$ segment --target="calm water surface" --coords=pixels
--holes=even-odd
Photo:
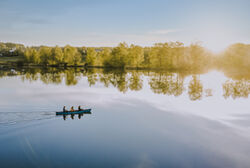
[[[212,71],[204,73],[185,73],[142,71],[106,71],[98,69],[85,70],[81,69],[55,70],[27,69],[10,70],[0,71],[0,167],[131,167],[246,167],[250,167],[250,102],[248,97],[250,93],[250,75]],[[62,116],[55,116],[55,111],[60,111],[64,104],[68,107],[81,105],[85,108],[92,108],[92,114],[85,114],[81,118],[68,116],[65,120]]]

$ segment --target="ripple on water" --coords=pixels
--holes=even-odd
[[[25,122],[37,120],[50,119],[54,117],[55,115],[55,113],[53,112],[0,112],[0,125],[7,125],[16,124],[21,122]]]

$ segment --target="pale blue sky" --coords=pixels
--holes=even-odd
[[[250,43],[250,1],[246,0],[146,0],[73,0],[0,0],[0,41],[5,42],[14,42],[23,43],[26,45],[64,45],[68,44],[76,46],[113,46],[120,42],[134,43],[140,45],[151,45],[156,42],[175,41],[182,41],[187,45],[193,42],[201,41],[204,46],[212,50],[217,51],[233,43],[238,42]]]

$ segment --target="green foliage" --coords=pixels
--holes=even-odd
[[[74,64],[74,58],[78,51],[77,50],[75,47],[72,47],[68,45],[64,47],[64,58],[63,62],[69,64]]]
[[[62,64],[75,65],[79,65],[82,61],[82,56],[78,50],[77,49],[77,48],[66,45],[63,49],[59,47],[58,46],[54,47],[41,46],[41,47],[37,49],[33,47],[29,48],[28,46],[25,51],[24,54],[26,62],[30,63],[46,65],[58,65]]]
[[[100,52],[99,56],[100,54],[101,61],[103,66],[107,66],[105,67],[112,65],[110,64],[111,56],[111,50],[109,48],[105,48]]]
[[[53,62],[54,58],[51,57],[52,54],[51,49],[50,47],[43,46],[41,47],[40,48],[38,52],[41,62],[41,64],[47,65],[50,63],[48,62]]]
[[[52,57],[53,59],[52,64],[56,64],[59,63],[57,64],[63,63],[64,58],[64,54],[61,48],[57,46],[56,47],[52,49]]]
[[[40,64],[41,60],[40,61],[40,56],[37,50],[33,48],[27,48],[24,54],[25,58],[27,62],[32,63]]]
[[[96,53],[95,48],[88,48],[87,51],[86,59],[86,63],[89,65],[95,65],[96,58],[97,56],[97,51]]]
[[[191,54],[190,50],[193,51],[190,47],[184,47],[184,44],[180,42],[172,42],[168,43],[158,43],[153,46],[153,47],[145,49],[145,62],[149,68],[150,67],[164,69],[184,69],[188,68],[189,69],[193,69],[193,67],[191,67],[193,64],[195,57],[191,57],[192,53]],[[203,55],[200,56],[203,57]]]
[[[25,46],[21,44],[9,43],[1,43],[0,41],[0,56],[4,56],[8,57],[15,56],[23,56],[25,51]]]
[[[82,55],[78,52],[75,53],[77,54],[73,55],[73,62],[75,66],[80,64],[82,60]]]
[[[23,45],[10,43],[0,43],[0,57],[9,56],[20,56],[24,55],[25,62],[35,64],[40,64],[46,66],[74,66],[81,65],[98,66],[120,68],[122,69],[127,68],[152,68],[156,69],[187,70],[193,70],[197,71],[206,69],[217,66],[226,69],[239,69],[243,68],[249,70],[250,64],[250,45],[242,44],[241,43],[232,45],[219,57],[210,53],[206,50],[198,43],[191,44],[190,46],[186,46],[182,43],[177,41],[178,42],[158,43],[151,47],[142,47],[134,45],[129,46],[125,43],[121,43],[116,47],[110,48],[106,47],[102,48],[88,47],[90,48],[82,47],[73,47],[68,45],[64,47],[57,47],[59,46],[51,47],[44,46],[36,47],[24,47]]]
[[[119,45],[112,50],[111,55],[110,64],[112,67],[116,67],[125,68],[125,67],[128,63],[129,60],[128,55],[129,51],[128,53],[128,45],[125,43],[120,43]]]
[[[154,45],[151,49],[150,54],[149,52],[149,57],[151,64],[152,67],[157,68],[155,67],[164,68],[166,65],[166,67],[170,65],[170,59],[171,59],[169,55],[169,47],[168,43],[158,43]]]
[[[90,66],[100,66],[120,68],[132,67],[134,68],[145,67],[149,68],[172,69],[201,69],[204,65],[207,59],[205,50],[201,46],[197,44],[193,44],[189,47],[184,47],[183,43],[177,42],[172,42],[170,43],[156,43],[153,47],[149,47],[143,48],[139,46],[131,45],[130,47],[125,43],[120,43],[117,47],[111,48],[88,48],[84,47],[80,48],[76,48],[68,45],[63,48],[63,49],[57,46],[52,48],[44,46],[37,48],[26,48],[25,55],[27,62],[46,65],[58,65],[62,64],[73,65],[79,65],[84,58],[85,63]]]
[[[142,47],[138,46],[131,45],[129,49],[127,50],[129,51],[128,55],[129,63],[128,61],[129,66],[134,67],[139,67],[144,60],[144,52]]]

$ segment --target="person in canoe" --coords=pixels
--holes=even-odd
[[[68,110],[66,110],[66,106],[63,107],[63,112],[68,112]]]
[[[70,112],[74,112],[74,107],[72,105]]]
[[[84,109],[81,109],[81,106],[78,106],[78,111],[82,111]]]

